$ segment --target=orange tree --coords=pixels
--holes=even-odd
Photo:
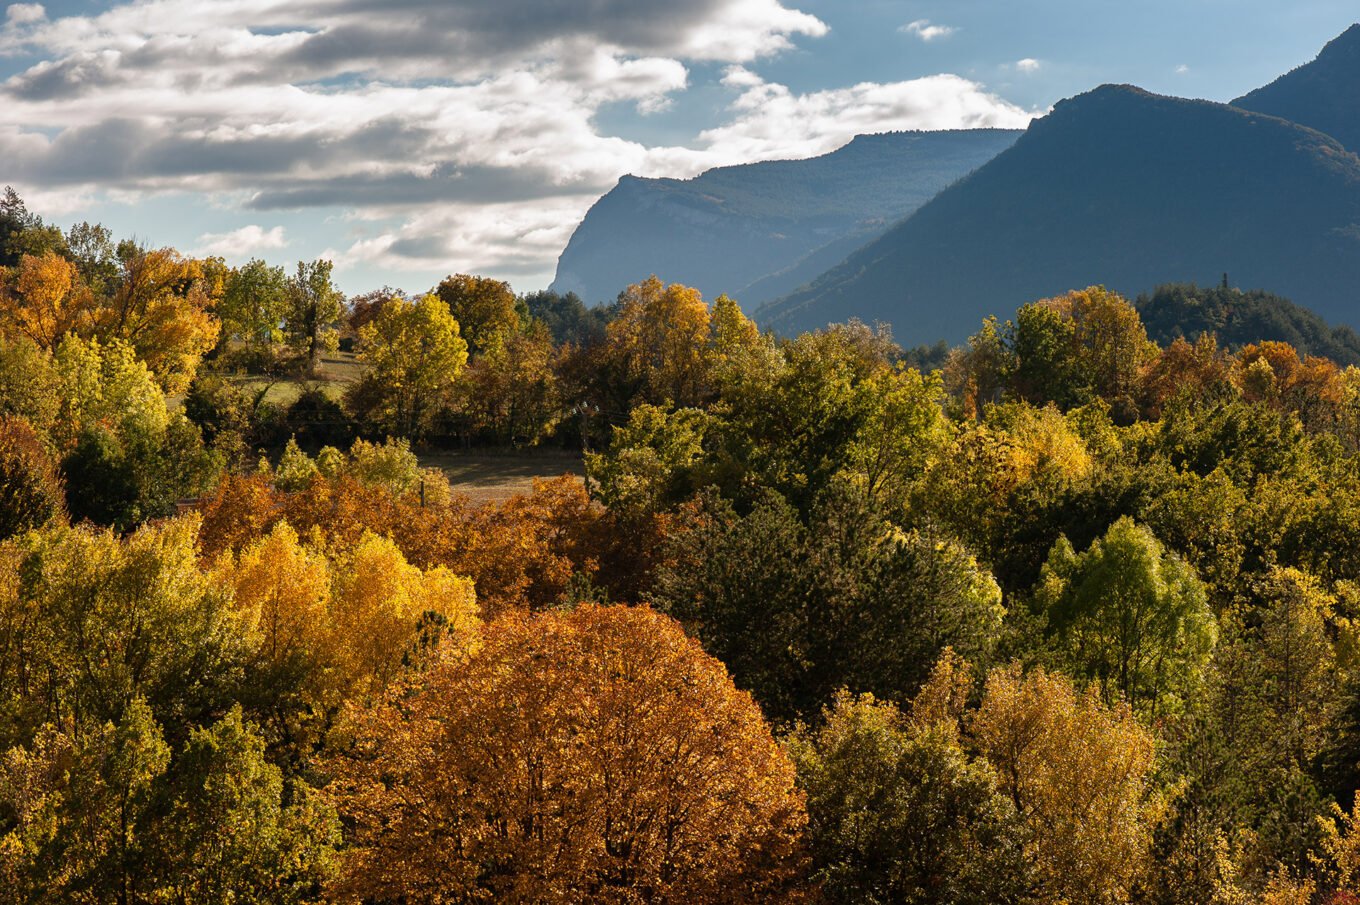
[[[481,645],[448,654],[425,672],[412,674],[377,705],[352,711],[351,743],[329,763],[334,779],[329,790],[352,832],[337,893],[341,901],[419,901],[733,903],[783,902],[800,898],[802,870],[800,842],[807,817],[792,767],[749,695],[736,690],[724,668],[669,619],[642,608],[582,606],[574,611],[507,615],[488,626]]]

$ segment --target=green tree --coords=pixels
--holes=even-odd
[[[237,705],[212,727],[194,729],[159,787],[158,815],[152,831],[157,875],[171,901],[190,903],[290,903],[313,899],[317,889],[334,874],[333,846],[339,841],[339,827],[332,809],[300,779],[286,786],[280,769],[267,761],[264,742]]]
[[[95,725],[78,734],[44,726],[28,746],[11,748],[0,761],[0,880],[0,903],[96,902],[139,903],[153,901],[157,883],[149,864],[154,851],[148,831],[156,804],[156,786],[168,766],[170,752],[152,711],[142,699],[134,697],[118,720]]]
[[[894,705],[841,692],[826,710],[817,729],[799,727],[788,743],[807,802],[814,868],[825,902],[849,905],[997,905],[1027,901],[1027,877],[1022,859],[1020,826],[1012,802],[999,791],[996,776],[987,762],[972,760],[960,747],[956,724],[916,726]]]
[[[333,284],[331,278],[334,263],[323,259],[310,262],[298,262],[296,273],[287,283],[287,313],[284,323],[285,334],[291,346],[306,357],[309,372],[313,373],[319,368],[321,352],[334,350],[338,341],[336,326],[341,316],[343,296]]]
[[[120,722],[134,699],[144,700],[171,739],[182,739],[203,714],[213,712],[230,693],[241,650],[241,636],[230,620],[229,593],[201,570],[196,545],[197,520],[185,518],[142,529],[123,539],[109,531],[53,526],[9,543],[0,559],[0,638],[0,746],[22,742],[45,721],[68,727]]]
[[[694,490],[694,479],[689,472],[701,462],[705,434],[710,428],[712,418],[702,410],[689,408],[671,411],[643,403],[630,411],[628,424],[614,428],[610,447],[605,453],[587,454],[585,461],[588,485],[595,496],[612,510],[635,512],[656,512],[685,498]]]
[[[232,270],[227,278],[225,291],[217,307],[217,314],[222,319],[224,334],[238,338],[251,346],[266,345],[282,340],[282,328],[290,313],[290,286],[288,277],[281,266],[272,267],[262,260],[253,259],[246,264]]]
[[[687,513],[689,526],[673,535],[665,548],[650,600],[688,625],[709,651],[727,663],[739,685],[750,690],[776,719],[808,717],[840,686],[900,701],[915,693],[941,651],[950,645],[969,657],[986,659],[999,638],[1004,612],[1000,591],[990,574],[956,543],[921,532],[904,533],[890,525],[854,491],[830,492],[816,505],[805,525],[793,505],[769,490],[745,517],[711,491],[698,511]]]
[[[1122,698],[1135,708],[1157,714],[1178,708],[1197,688],[1201,673],[1217,641],[1217,626],[1203,587],[1190,566],[1166,551],[1149,530],[1124,516],[1084,553],[1077,555],[1064,537],[1058,540],[1043,570],[1036,597],[1048,613],[1050,630],[1057,635],[1063,653],[1078,673],[1097,681],[1107,702]]]

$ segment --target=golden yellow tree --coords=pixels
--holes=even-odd
[[[749,695],[736,690],[726,672],[672,621],[643,608],[585,606],[569,612],[509,615],[489,625],[480,649],[468,656],[451,656],[397,687],[382,704],[354,713],[352,747],[330,765],[336,778],[329,790],[354,831],[337,896],[343,901],[446,901],[641,903],[764,903],[796,898],[801,862],[799,843],[806,817],[792,767]]]
[[[630,286],[621,294],[619,314],[607,329],[608,340],[623,372],[639,383],[648,401],[659,403],[668,401],[678,406],[697,404],[706,391],[710,319],[708,308],[697,290],[678,284],[665,285],[655,275],[643,282]]]
[[[132,346],[168,393],[182,392],[193,378],[202,357],[216,344],[221,324],[210,313],[221,287],[214,264],[185,258],[172,248],[138,252],[125,260],[118,288],[98,313],[98,328],[102,335],[124,340]]]
[[[94,299],[75,265],[61,256],[49,251],[39,256],[23,255],[9,287],[0,289],[0,311],[3,315],[6,329],[31,340],[42,349],[53,350],[67,334],[88,326]]]
[[[448,633],[463,640],[470,636],[478,623],[473,582],[440,566],[423,571],[409,563],[392,540],[366,533],[354,550],[341,554],[336,564],[329,615],[329,655],[347,694],[372,694],[394,679],[418,639],[420,619],[427,614],[438,619]]]
[[[330,598],[330,573],[326,558],[303,547],[296,532],[285,522],[279,522],[272,530],[242,552],[235,561],[227,560],[224,576],[234,588],[235,610],[248,637],[253,643],[261,659],[273,665],[281,666],[296,658],[313,658],[319,654],[324,644]]]
[[[1128,902],[1147,871],[1152,832],[1161,806],[1151,787],[1155,753],[1154,740],[1124,705],[1105,707],[1094,690],[1080,695],[1065,676],[1036,670],[1026,677],[1017,665],[991,672],[980,709],[973,715],[970,726],[976,746],[997,771],[1000,789],[1009,796],[1027,829],[1026,858],[1035,868],[1042,890],[1040,901],[1057,905],[1113,905]]]

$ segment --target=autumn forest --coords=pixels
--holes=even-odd
[[[1027,304],[953,348],[903,350],[886,329],[853,321],[790,337],[761,332],[735,301],[641,275],[608,307],[462,273],[414,296],[388,287],[344,297],[327,262],[229,264],[115,238],[101,225],[51,226],[11,190],[0,205],[0,903],[827,903],[831,905],[1356,905],[1360,891],[1360,371],[1267,336],[1228,342],[1207,331],[1154,343],[1134,303],[1096,285]],[[502,499],[473,499],[428,461],[433,452],[557,450],[581,468]],[[1233,290],[1179,286],[1175,297],[1231,305]]]

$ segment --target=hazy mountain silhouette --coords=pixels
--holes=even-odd
[[[625,177],[591,208],[561,255],[552,289],[562,293],[574,291],[589,303],[612,300],[621,289],[654,273],[667,281],[696,286],[709,298],[726,291],[748,307],[787,292],[822,272],[914,210],[945,187],[1008,148],[1022,134],[1015,130],[984,129],[931,132],[905,132],[860,136],[831,154],[805,160],[768,162],[714,169],[688,180]],[[784,277],[752,285],[785,270]]]
[[[1132,296],[1166,282],[1216,283],[1225,270],[1237,284],[1269,287],[1333,321],[1357,323],[1360,297],[1360,159],[1323,133],[1281,119],[1222,104],[1157,96],[1130,86],[1105,86],[1062,102],[1030,128],[1012,148],[940,194],[910,217],[808,285],[760,310],[760,321],[788,333],[854,317],[891,322],[899,339],[908,343],[964,339],[987,314],[1005,315],[1026,301],[1099,282]]]
[[[1232,102],[1236,106],[1288,119],[1331,135],[1352,151],[1360,152],[1360,24],[1356,24],[1326,45],[1315,60]]]

